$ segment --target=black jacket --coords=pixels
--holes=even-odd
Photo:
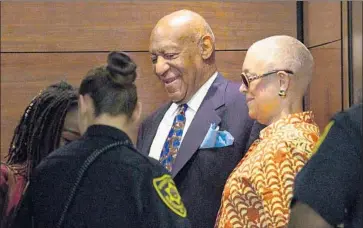
[[[166,227],[189,227],[189,222],[186,217],[186,211],[170,175],[156,161],[137,153],[130,142],[128,146],[116,146],[102,154],[87,169],[81,181],[65,218],[63,227]],[[115,128],[103,125],[92,125],[81,139],[74,142],[51,153],[36,169],[35,174],[31,179],[28,191],[17,219],[17,226],[31,225],[29,220],[32,216],[35,227],[54,227],[58,221],[66,201],[80,168],[88,156],[95,151],[118,141],[123,142],[130,141],[129,137],[123,132]]]
[[[316,154],[310,159],[297,176],[295,182],[294,196],[292,202],[292,206],[298,201],[307,204],[331,225],[336,226],[343,223],[345,227],[355,227],[359,228],[363,227],[363,152],[362,148],[363,126],[362,115],[363,105],[359,104],[343,112],[338,113],[334,116],[330,125],[326,129],[320,139],[318,145]]]

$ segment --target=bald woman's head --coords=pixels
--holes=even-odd
[[[256,62],[261,70],[265,72],[276,70],[290,70],[295,73],[291,80],[298,83],[293,83],[301,88],[294,88],[304,93],[312,79],[314,63],[313,57],[310,52],[306,47],[306,46],[296,39],[289,36],[281,35],[279,36],[272,36],[256,42],[249,48],[246,57],[246,62],[244,64],[248,65],[250,60]]]
[[[259,122],[267,125],[291,113],[298,113],[302,111],[302,102],[303,96],[307,89],[312,77],[313,67],[313,58],[308,49],[299,41],[293,37],[285,36],[272,36],[254,43],[248,50],[246,56],[242,69],[245,81],[247,81],[246,85],[242,84],[240,91],[246,94],[250,117],[259,121]]]
[[[150,44],[149,48],[153,65],[154,72],[163,83],[170,99],[174,102],[180,104],[187,103],[196,92],[213,74],[216,71],[214,51],[214,36],[210,27],[203,17],[196,13],[188,10],[180,10],[165,16],[159,20],[152,32],[150,38]]]

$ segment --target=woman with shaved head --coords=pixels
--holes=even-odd
[[[287,36],[273,36],[254,43],[248,50],[242,69],[242,84],[239,91],[245,94],[250,117],[267,126],[260,133],[259,137],[250,147],[247,153],[231,174],[226,183],[222,197],[221,205],[216,222],[216,227],[286,227],[289,215],[289,206],[292,196],[293,184],[295,176],[311,156],[313,148],[319,137],[319,129],[314,121],[312,111],[303,112],[302,103],[303,96],[312,78],[313,59],[307,48],[300,42],[294,38]]]

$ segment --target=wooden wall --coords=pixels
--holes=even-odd
[[[1,2],[1,9],[1,87],[2,91],[1,102],[1,147],[2,155],[6,152],[13,131],[24,108],[32,97],[42,88],[64,78],[76,86],[87,71],[93,67],[104,63],[108,51],[115,50],[121,50],[129,52],[139,66],[139,76],[137,83],[140,99],[143,104],[144,116],[149,114],[168,99],[161,85],[151,71],[151,63],[148,52],[148,41],[151,30],[155,24],[162,16],[180,9],[189,9],[199,13],[209,22],[216,36],[217,59],[219,71],[223,73],[226,77],[235,80],[239,80],[240,70],[246,49],[255,41],[271,35],[282,34],[296,36],[296,3],[292,2],[258,2],[242,3],[235,1],[228,2],[216,1],[125,1],[121,2]]]
[[[352,97],[351,101],[355,104],[363,102],[363,93],[362,89],[363,79],[363,25],[363,1],[355,1],[351,2],[352,6],[352,71],[353,75],[352,80],[353,88],[351,93]]]
[[[342,84],[343,77],[348,77],[342,73],[342,47],[341,2],[304,2],[304,44],[310,49],[315,61],[315,73],[308,93],[305,100],[305,109],[313,110],[318,124],[322,128],[327,124],[331,116],[338,111],[342,110],[344,97],[343,98],[344,88]]]
[[[141,1],[100,2],[1,2],[1,158],[6,153],[13,131],[23,110],[30,100],[41,89],[52,83],[65,79],[76,86],[89,69],[105,63],[107,53],[112,50],[128,51],[139,66],[139,75],[137,83],[140,100],[143,104],[144,118],[167,100],[164,90],[152,72],[148,48],[148,41],[151,30],[155,24],[162,16],[180,9],[189,9],[199,13],[209,22],[216,36],[217,59],[218,69],[229,79],[238,80],[242,63],[247,49],[253,42],[271,35],[284,34],[296,37],[297,31],[297,17],[296,2],[281,2],[195,1]],[[341,53],[341,8],[339,2],[323,3],[304,2],[304,42],[311,50],[316,62],[316,72],[311,88],[305,99],[306,109],[314,110],[317,121],[321,128],[326,124],[331,115],[342,108],[343,95]]]

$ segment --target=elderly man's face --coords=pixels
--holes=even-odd
[[[249,109],[249,116],[254,119],[263,124],[269,124],[272,119],[279,113],[280,104],[278,94],[279,90],[279,86],[278,79],[275,73],[274,74],[258,79],[251,81],[248,88],[242,84],[240,88],[240,92],[245,93],[247,105]],[[249,78],[256,75],[261,75],[267,72],[266,65],[264,61],[261,57],[262,52],[256,53],[248,52],[246,56],[245,60],[243,64],[242,71]]]
[[[154,72],[162,82],[169,97],[174,102],[180,104],[187,103],[194,94],[196,92],[198,83],[202,60],[199,51],[197,42],[193,42],[189,34],[182,31],[174,31],[165,27],[160,26],[154,30],[150,40],[150,50],[153,67]]]

